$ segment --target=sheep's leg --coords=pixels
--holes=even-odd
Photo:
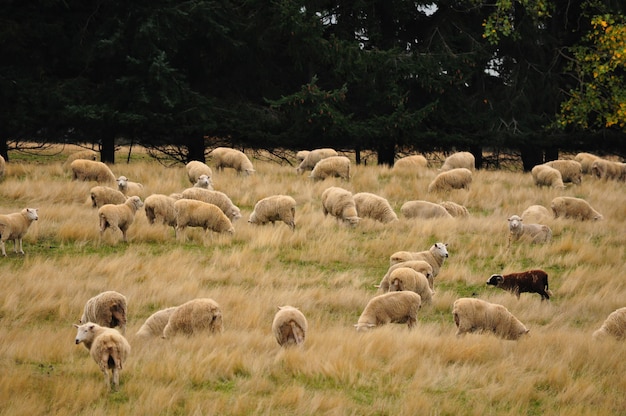
[[[0,240],[1,249],[2,251],[2,255],[6,257],[7,256],[5,248],[5,242],[4,240]]]
[[[114,367],[112,370],[113,387],[114,391],[117,391],[119,388],[119,371],[116,365]]]
[[[106,385],[107,391],[111,390],[110,378],[108,370],[108,366],[107,359],[102,359],[99,364],[101,372],[103,373],[105,385]]]
[[[18,253],[17,246],[19,240],[19,253],[23,255],[25,254],[23,250],[22,238],[20,238],[14,240],[14,248],[16,253]]]

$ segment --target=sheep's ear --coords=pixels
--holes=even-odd
[[[79,328],[79,325],[75,324],[73,324],[73,327],[78,328]]]

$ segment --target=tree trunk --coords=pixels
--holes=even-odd
[[[548,161],[557,160],[559,156],[559,149],[554,147],[550,147],[545,150],[545,159],[546,163]]]
[[[534,166],[544,163],[542,150],[536,146],[530,145],[526,145],[521,148],[521,155],[523,166],[523,170],[526,172],[531,171]]]
[[[395,158],[395,142],[389,140],[381,139],[378,145],[377,150],[378,165],[388,165],[389,167],[393,166]]]
[[[115,163],[115,134],[113,133],[105,132],[102,138],[101,153],[101,162],[113,164]]]
[[[483,164],[482,146],[477,145],[474,145],[470,146],[470,151],[475,158],[475,168],[477,169],[481,169]]]
[[[186,142],[187,152],[187,162],[195,160],[204,163],[206,162],[205,153],[205,149],[204,138],[202,134],[194,135],[186,138]]]

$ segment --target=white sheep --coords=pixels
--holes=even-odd
[[[448,243],[437,242],[431,246],[428,250],[417,252],[401,251],[394,253],[390,256],[390,265],[392,265],[411,260],[423,260],[427,262],[432,266],[433,272],[433,278],[439,274],[439,271],[445,260],[449,255],[447,249]]]
[[[600,328],[593,333],[592,337],[595,339],[599,339],[610,336],[618,340],[626,339],[626,307],[622,307],[610,313]]]
[[[471,171],[475,169],[475,158],[473,154],[469,152],[457,152],[448,156],[441,167],[439,171],[447,171],[460,168],[465,168]]]
[[[125,202],[127,198],[121,191],[112,188],[107,186],[97,185],[99,186],[92,187],[90,191],[90,196],[93,208],[99,208],[106,204],[121,204]]]
[[[430,183],[428,187],[428,192],[447,192],[454,189],[464,189],[469,190],[472,180],[472,171],[466,168],[457,168],[440,172]]]
[[[424,156],[420,155],[413,155],[409,156],[403,157],[395,161],[392,170],[395,174],[397,172],[408,173],[418,173],[422,170],[426,169],[428,165],[428,160]]]
[[[182,197],[185,199],[191,199],[213,204],[219,207],[228,218],[233,222],[242,217],[241,211],[240,210],[225,193],[213,190],[192,187],[185,189],[182,193]]]
[[[582,170],[582,165],[578,162],[574,160],[555,160],[544,163],[547,166],[553,167],[558,170],[561,174],[563,182],[568,182],[576,184],[581,184],[583,171]]]
[[[122,294],[115,291],[105,291],[89,299],[84,306],[83,313],[79,321],[82,325],[88,322],[92,322],[104,327],[114,328],[118,326],[120,333],[125,334],[127,319],[127,298]]]
[[[72,180],[89,181],[95,181],[101,183],[112,183],[116,181],[115,176],[109,167],[102,162],[83,159],[78,159],[71,162],[70,167],[72,171]]]
[[[388,223],[398,221],[398,217],[391,206],[387,199],[375,194],[366,192],[362,192],[352,195],[356,206],[357,214],[360,218],[367,217],[383,223]]]
[[[599,158],[593,162],[591,170],[593,175],[599,179],[610,180],[626,181],[626,163],[616,162]]]
[[[430,288],[433,289],[434,285],[433,269],[431,265],[424,260],[409,260],[409,261],[397,263],[389,267],[386,273],[379,284],[374,286],[379,287],[379,293],[385,293],[389,291],[390,285],[390,277],[392,272],[397,269],[403,267],[410,268],[419,273],[423,274],[427,279],[429,283]]]
[[[208,176],[204,174],[199,176],[193,187],[205,189],[213,190],[212,182],[209,176]]]
[[[14,252],[16,253],[24,254],[22,240],[33,221],[38,220],[38,209],[34,208],[23,208],[20,212],[0,215],[0,242],[3,256],[7,257],[5,246],[5,242],[12,239],[14,243]],[[18,248],[18,242],[19,244],[19,251]]]
[[[98,212],[100,227],[100,237],[102,237],[106,229],[109,228],[113,231],[120,230],[122,233],[124,243],[127,241],[127,231],[130,225],[134,222],[136,211],[144,205],[139,196],[130,196],[123,204],[106,204],[99,208]]]
[[[318,149],[315,149],[309,152],[295,170],[297,174],[301,174],[307,170],[312,170],[319,161],[325,158],[333,156],[338,156],[337,151],[331,148],[322,148]]]
[[[405,218],[420,218],[424,219],[439,218],[452,218],[452,216],[442,205],[422,200],[415,200],[411,201],[407,201],[401,206],[400,211]]]
[[[401,267],[392,271],[389,277],[389,292],[400,291],[411,291],[419,294],[423,303],[430,303],[434,292],[430,286],[428,278],[422,273],[418,272],[411,268],[407,267]]]
[[[540,223],[545,222],[553,218],[552,214],[547,208],[541,205],[531,205],[522,212],[521,216],[522,220],[528,223]]]
[[[198,298],[189,301],[175,308],[163,330],[162,338],[168,339],[177,334],[182,334],[189,336],[203,332],[214,334],[223,332],[223,318],[221,309],[218,303],[212,299],[206,298]]]
[[[245,172],[248,176],[256,172],[249,158],[242,152],[236,149],[224,147],[219,147],[210,152],[216,169],[221,171],[225,168],[233,168],[239,173]]]
[[[71,165],[74,160],[82,159],[96,161],[98,157],[98,153],[92,150],[86,149],[69,154],[63,165],[64,169]]]
[[[393,323],[406,323],[409,329],[413,328],[417,321],[417,314],[421,306],[421,299],[419,294],[409,291],[402,291],[398,292],[390,292],[373,297],[368,303],[354,326],[357,331],[366,331],[377,326]]]
[[[162,224],[174,227],[176,226],[176,215],[174,207],[174,203],[179,199],[174,197],[162,194],[152,194],[147,197],[144,202],[144,208],[147,219],[150,224]]]
[[[575,155],[574,160],[581,164],[582,171],[585,175],[591,173],[592,165],[595,160],[599,159],[599,156],[594,155],[590,153],[582,152]]]
[[[209,179],[210,182],[213,174],[210,167],[206,164],[200,161],[193,160],[193,161],[188,162],[185,166],[187,172],[188,178],[191,184],[196,184],[198,180],[202,175],[206,175]]]
[[[121,176],[116,179],[118,186],[118,190],[127,196],[131,196],[135,195],[143,197],[144,188],[142,184],[137,182],[129,181],[126,176]]]
[[[308,327],[308,323],[303,313],[293,306],[285,305],[287,306],[279,306],[272,323],[272,331],[278,343],[281,347],[298,346],[302,346],[305,341]]]
[[[325,216],[329,214],[335,217],[339,221],[343,221],[355,227],[359,222],[361,218],[357,215],[356,205],[353,196],[351,192],[342,188],[333,186],[324,190],[321,197],[323,212]]]
[[[265,224],[269,222],[273,224],[277,221],[281,221],[288,225],[293,231],[295,228],[295,211],[296,203],[295,199],[287,195],[271,195],[260,200],[255,204],[254,209],[247,222],[254,224]]]
[[[130,353],[131,349],[130,345],[123,335],[114,329],[101,326],[91,322],[81,325],[73,324],[77,331],[75,342],[77,345],[83,343],[90,352],[91,357],[98,365],[104,376],[104,380],[108,390],[111,391],[111,379],[109,375],[111,369],[112,377],[113,390],[119,389],[119,371],[123,369],[123,365]]]
[[[516,340],[530,331],[521,322],[502,305],[490,303],[477,298],[459,298],[454,302],[452,313],[457,329],[456,335],[460,336],[468,332],[481,331],[489,331],[502,338],[509,340]]]
[[[175,234],[177,239],[186,227],[202,227],[205,232],[209,229],[215,232],[220,233],[226,232],[233,234],[235,230],[230,220],[223,212],[220,208],[213,204],[201,201],[189,199],[181,199],[174,202],[174,207],[176,215],[176,221]]]
[[[565,188],[562,177],[560,171],[550,166],[544,164],[540,164],[533,167],[531,172],[535,185],[540,186],[546,186],[558,189],[562,189]]]
[[[177,307],[169,307],[158,311],[149,316],[144,323],[137,332],[136,336],[141,338],[142,337],[146,338],[153,337],[160,337],[163,335],[163,331],[168,322],[171,315]]]
[[[444,201],[439,203],[448,213],[454,217],[468,217],[469,213],[468,209],[464,206],[451,201]]]
[[[532,223],[524,224],[522,218],[517,215],[512,215],[508,220],[509,235],[508,244],[510,246],[512,242],[518,241],[521,239],[528,240],[533,243],[546,243],[550,241],[552,237],[552,231],[547,225]]]
[[[297,161],[300,163],[305,159],[310,152],[309,150],[301,150],[297,152],[295,156],[296,161]]]
[[[350,179],[350,166],[351,164],[350,159],[344,156],[330,156],[319,161],[314,167],[309,176],[311,178],[315,180],[322,180],[331,177],[338,177],[347,181]]]
[[[601,220],[604,218],[602,214],[595,210],[588,202],[581,198],[569,197],[556,197],[551,202],[551,208],[555,218],[571,218],[583,221],[588,220]]]

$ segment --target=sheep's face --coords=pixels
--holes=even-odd
[[[34,208],[26,208],[26,215],[28,219],[32,221],[37,220],[38,220],[38,209]]]
[[[208,189],[212,188],[212,182],[210,178],[206,175],[204,174],[199,176],[197,181],[195,185],[200,188]]]
[[[498,286],[499,284],[503,282],[503,276],[498,274],[493,274],[486,283],[488,285]]]
[[[75,340],[76,345],[80,343],[93,338],[93,332],[95,328],[95,324],[93,323],[89,322],[82,325],[78,325],[74,324],[74,327],[77,328],[77,332]]]
[[[522,224],[522,220],[519,216],[515,215],[508,219],[509,225],[509,229],[512,231],[516,231],[521,229]]]
[[[435,243],[434,246],[435,251],[442,257],[446,258],[450,255],[449,254],[447,250],[447,243],[442,243],[438,242],[440,243]]]
[[[116,181],[117,181],[118,185],[119,188],[123,188],[127,186],[128,179],[124,176],[120,176]]]

